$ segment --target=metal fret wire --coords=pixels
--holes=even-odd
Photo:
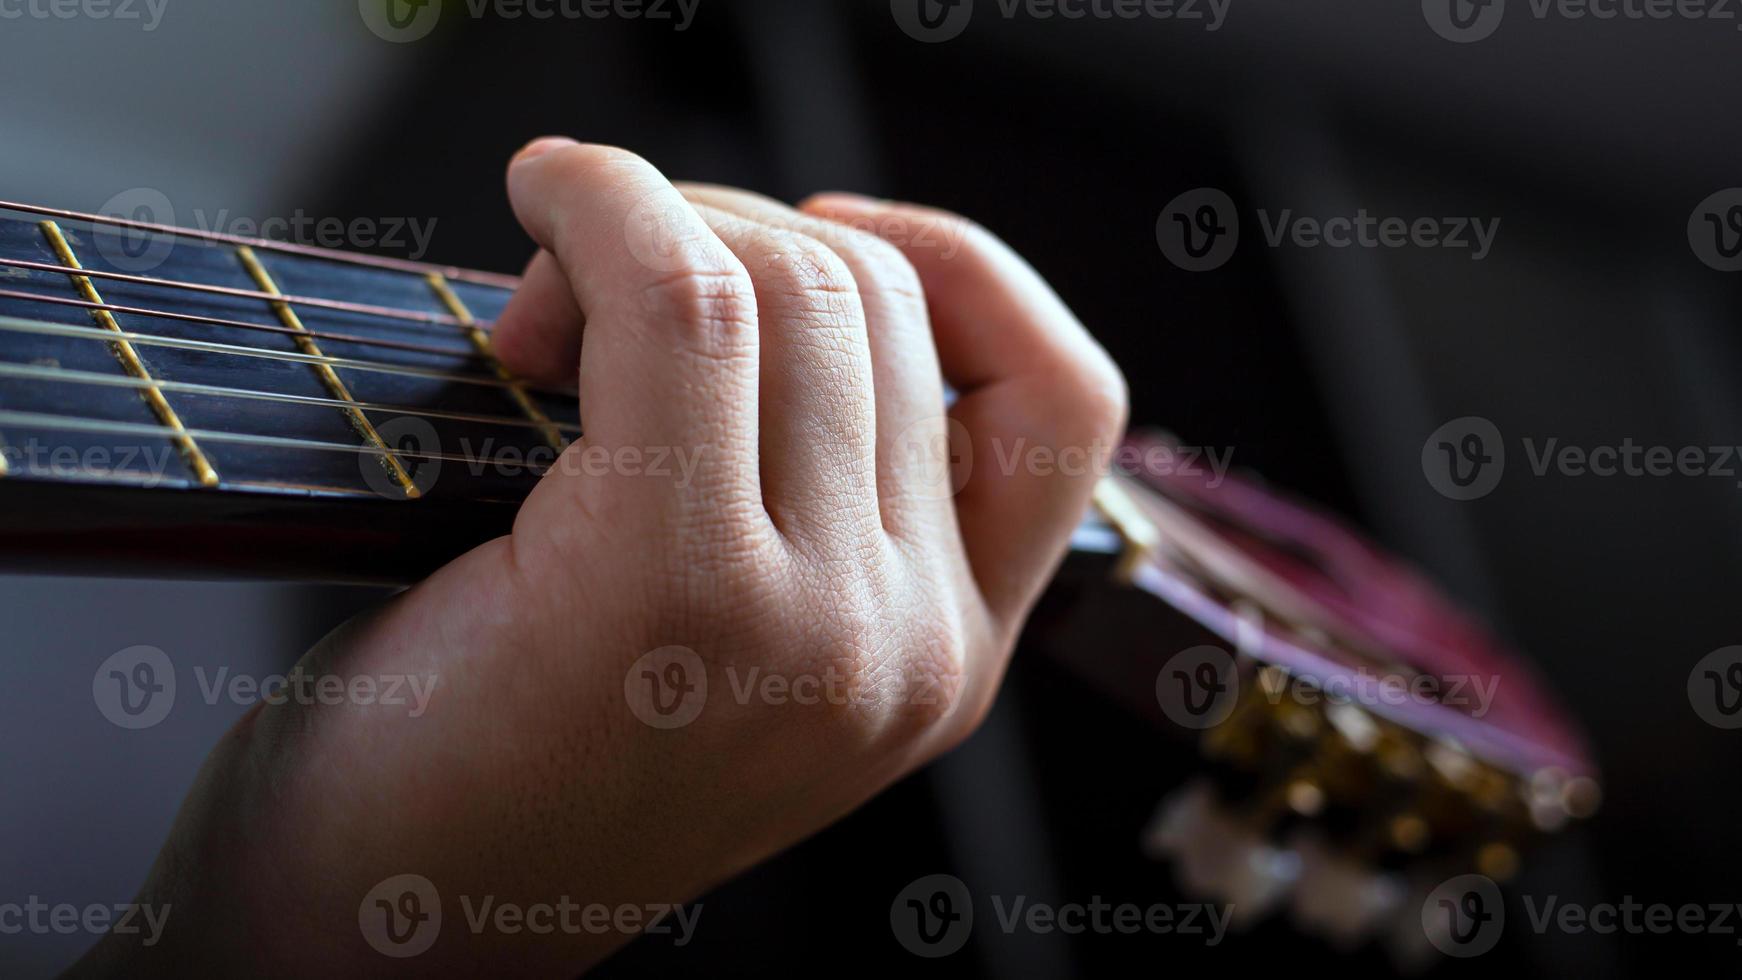
[[[432,272],[426,280],[440,300],[459,321],[468,328],[468,336],[479,354],[488,363],[499,378],[509,383],[508,392],[517,406],[528,418],[538,424],[547,442],[560,452],[567,446],[560,432],[546,415],[530,398],[524,386],[505,367],[496,356],[488,335],[479,327],[470,310],[441,275]]]
[[[422,493],[398,458],[392,453],[370,419],[359,409],[347,386],[331,365],[319,364],[314,367],[318,378],[331,395],[347,404],[343,411],[354,430],[367,441],[383,451],[379,459],[380,465],[408,498],[415,499]],[[296,331],[295,342],[303,353],[317,357],[325,356],[317,343],[309,336],[299,316],[286,301],[274,300],[270,306],[284,325]],[[239,246],[234,252],[250,276],[264,293],[274,297],[283,296],[273,277],[248,246]]]
[[[143,361],[119,324],[109,312],[96,312],[91,315],[110,338],[110,349],[126,373],[149,383],[138,394],[169,435],[200,485],[208,488],[218,486],[219,475],[152,378]],[[82,264],[55,220],[43,220],[38,227],[60,261],[72,269],[79,270]],[[89,301],[101,304],[102,298],[89,277],[75,274],[70,276],[73,286]]]

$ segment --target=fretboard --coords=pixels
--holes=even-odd
[[[284,513],[274,499],[351,503],[373,523],[415,535],[445,507],[380,509],[384,501],[492,505],[498,513],[521,500],[579,430],[574,392],[531,385],[510,376],[491,351],[490,328],[514,288],[511,278],[397,261],[124,224],[22,205],[3,205],[0,212],[0,477],[7,499],[77,499],[94,502],[84,515],[95,529],[114,508],[137,510],[150,498],[199,526],[199,514],[219,515],[252,506],[260,513]],[[9,528],[29,537],[42,526]]]

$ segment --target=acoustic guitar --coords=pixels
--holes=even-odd
[[[132,219],[0,202],[0,566],[14,572],[410,583],[474,546],[509,531],[520,501],[582,431],[575,393],[515,379],[491,353],[490,329],[517,284],[512,277],[167,227]],[[1432,889],[1463,874],[1503,883],[1534,841],[1594,812],[1599,794],[1595,768],[1578,733],[1521,663],[1420,577],[1334,520],[1240,476],[1217,481],[1153,460],[1176,458],[1163,438],[1141,437],[1123,449],[1074,539],[1074,555],[1042,610],[1048,623],[1105,641],[1073,645],[1060,659],[1163,730],[1195,735],[1206,758],[1205,777],[1167,799],[1142,838],[1151,854],[1171,861],[1188,892],[1234,903],[1240,923],[1289,905],[1297,922],[1348,943],[1381,936],[1411,957],[1434,935]]]

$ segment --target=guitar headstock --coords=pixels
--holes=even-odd
[[[1125,446],[1122,469],[1097,490],[1097,508],[1122,539],[1121,582],[1165,601],[1219,641],[1170,652],[1155,681],[1155,703],[1173,724],[1195,731],[1214,774],[1165,800],[1145,838],[1150,854],[1173,861],[1184,889],[1204,897],[1234,903],[1236,919],[1251,922],[1287,905],[1298,925],[1346,944],[1385,934],[1408,947],[1422,945],[1421,898],[1438,883],[1465,873],[1510,879],[1533,842],[1595,812],[1601,792],[1582,738],[1521,660],[1416,573],[1333,519],[1245,479],[1194,475],[1189,467],[1144,467],[1145,458],[1170,458],[1170,443],[1150,437]]]

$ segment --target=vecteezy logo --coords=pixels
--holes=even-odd
[[[1742,646],[1729,646],[1714,651],[1700,660],[1690,673],[1688,681],[1688,694],[1691,705],[1700,718],[1715,727],[1723,729],[1742,729]]]
[[[1709,267],[1724,272],[1742,271],[1742,188],[1730,188],[1716,192],[1700,203],[1691,214],[1688,224],[1688,234],[1691,247],[1698,258]]]
[[[1504,443],[1496,426],[1488,419],[1477,416],[1467,416],[1446,423],[1429,436],[1422,449],[1421,462],[1424,474],[1435,490],[1450,499],[1464,501],[1485,497],[1497,487],[1504,473],[1505,461]]]
[[[404,500],[408,494],[390,464],[397,463],[419,495],[430,493],[439,478],[443,459],[439,433],[431,422],[420,416],[400,416],[388,420],[375,427],[390,457],[379,452],[359,452],[359,463],[365,483],[377,494],[392,500]]]
[[[395,43],[410,43],[426,37],[435,27],[441,16],[441,0],[359,0],[359,13],[370,31],[384,40]]]
[[[1491,950],[1498,942],[1504,928],[1504,908],[1498,886],[1484,875],[1468,874],[1449,879],[1430,892],[1423,904],[1421,912],[1422,927],[1432,945],[1446,955],[1462,958],[1478,956]]]
[[[96,251],[118,271],[137,274],[151,271],[161,265],[174,248],[174,236],[142,229],[122,227],[110,228],[99,226],[92,234]],[[166,194],[154,188],[131,188],[112,197],[99,208],[98,213],[104,217],[149,224],[175,225],[175,209]]]
[[[163,721],[173,707],[176,690],[174,669],[169,657],[160,649],[149,646],[133,646],[111,655],[98,666],[92,681],[93,699],[100,713],[112,723],[122,728],[135,730],[153,727]]]
[[[1157,241],[1164,255],[1176,266],[1187,271],[1200,272],[1213,270],[1225,264],[1233,255],[1239,239],[1239,216],[1232,199],[1219,189],[1206,187],[1188,191],[1177,196],[1163,209],[1156,226]]]
[[[632,712],[643,722],[656,729],[675,729],[688,725],[699,716],[707,700],[708,682],[705,664],[693,650],[679,646],[668,646],[650,652],[637,659],[626,674],[624,683],[625,695]]]
[[[962,423],[947,416],[933,416],[913,422],[894,439],[895,457],[914,479],[903,482],[914,488],[906,492],[919,499],[942,500],[952,498],[962,490],[970,478],[973,466],[973,447],[969,433]]]
[[[898,26],[913,39],[926,43],[939,43],[951,40],[963,33],[972,18],[974,0],[891,0],[891,12]]]
[[[1423,0],[1422,6],[1425,19],[1436,33],[1447,40],[1457,43],[1472,43],[1489,37],[1497,30],[1504,16],[1506,0]]]
[[[1238,701],[1239,678],[1235,658],[1223,649],[1210,645],[1200,645],[1180,652],[1169,659],[1157,676],[1155,691],[1159,705],[1170,720],[1188,729],[1206,729],[1221,723],[1231,714]]]
[[[951,955],[962,948],[972,931],[973,919],[972,898],[963,882],[951,875],[937,874],[921,878],[911,883],[896,896],[890,907],[891,928],[898,942],[911,953],[925,958],[937,958]]]
[[[383,955],[394,958],[406,958],[416,956],[428,950],[440,936],[442,914],[439,894],[430,879],[414,874],[401,874],[383,880],[365,895],[358,908],[358,922],[361,933],[370,946]]]

